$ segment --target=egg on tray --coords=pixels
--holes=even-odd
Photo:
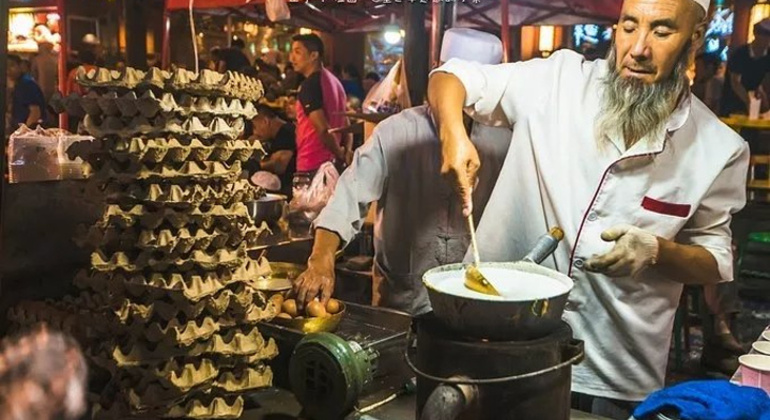
[[[335,299],[330,299],[328,303],[324,306],[317,298],[305,306],[304,311],[300,311],[296,300],[292,298],[286,299],[280,292],[272,295],[269,299],[278,310],[276,318],[287,319],[325,318],[338,313],[342,310],[342,306],[339,300]]]

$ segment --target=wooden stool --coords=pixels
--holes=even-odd
[[[770,203],[770,178],[768,175],[770,172],[770,155],[754,155],[750,157],[750,163],[748,172],[747,189],[747,200],[753,202]],[[762,172],[764,172],[764,176],[760,177]]]

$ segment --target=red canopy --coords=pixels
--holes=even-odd
[[[264,0],[194,0],[194,8],[197,9],[224,8],[235,8],[250,5],[264,3]],[[166,9],[169,10],[188,9],[190,0],[166,0]]]

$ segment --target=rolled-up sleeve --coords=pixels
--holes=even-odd
[[[701,246],[710,252],[714,257],[718,265],[721,281],[732,281],[734,276],[733,269],[732,237],[730,226],[732,215],[744,207],[746,202],[746,192],[745,187],[749,158],[749,147],[744,143],[733,155],[713,183],[694,214],[677,236],[677,241],[684,244]]]
[[[478,121],[490,125],[505,125],[510,127],[517,121],[543,104],[552,87],[556,70],[564,58],[563,53],[556,53],[548,59],[536,59],[522,62],[493,65],[485,65],[453,58],[431,73],[443,72],[455,75],[465,87],[466,96],[464,105],[468,114]]]
[[[351,166],[345,170],[338,180],[334,193],[325,207],[314,222],[315,228],[322,228],[337,233],[345,244],[349,243],[361,229],[368,210],[368,205],[381,197],[387,178],[387,168],[379,133],[375,132],[370,140],[362,146],[355,152]]]

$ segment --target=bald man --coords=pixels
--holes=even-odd
[[[565,233],[564,243],[545,264],[575,279],[564,317],[585,345],[586,360],[574,368],[572,387],[576,407],[611,418],[627,419],[636,403],[664,385],[673,321],[684,284],[712,284],[732,280],[731,217],[745,205],[745,182],[749,153],[745,142],[690,93],[685,69],[704,37],[708,0],[625,0],[608,59],[590,62],[576,52],[560,51],[545,59],[491,66],[452,60],[431,74],[428,96],[441,141],[444,172],[457,192],[466,212],[472,211],[471,189],[477,168],[484,165],[460,124],[463,109],[471,109],[473,118],[515,126],[511,147],[477,230],[482,261],[509,261],[519,259],[547,226],[561,225]]]

